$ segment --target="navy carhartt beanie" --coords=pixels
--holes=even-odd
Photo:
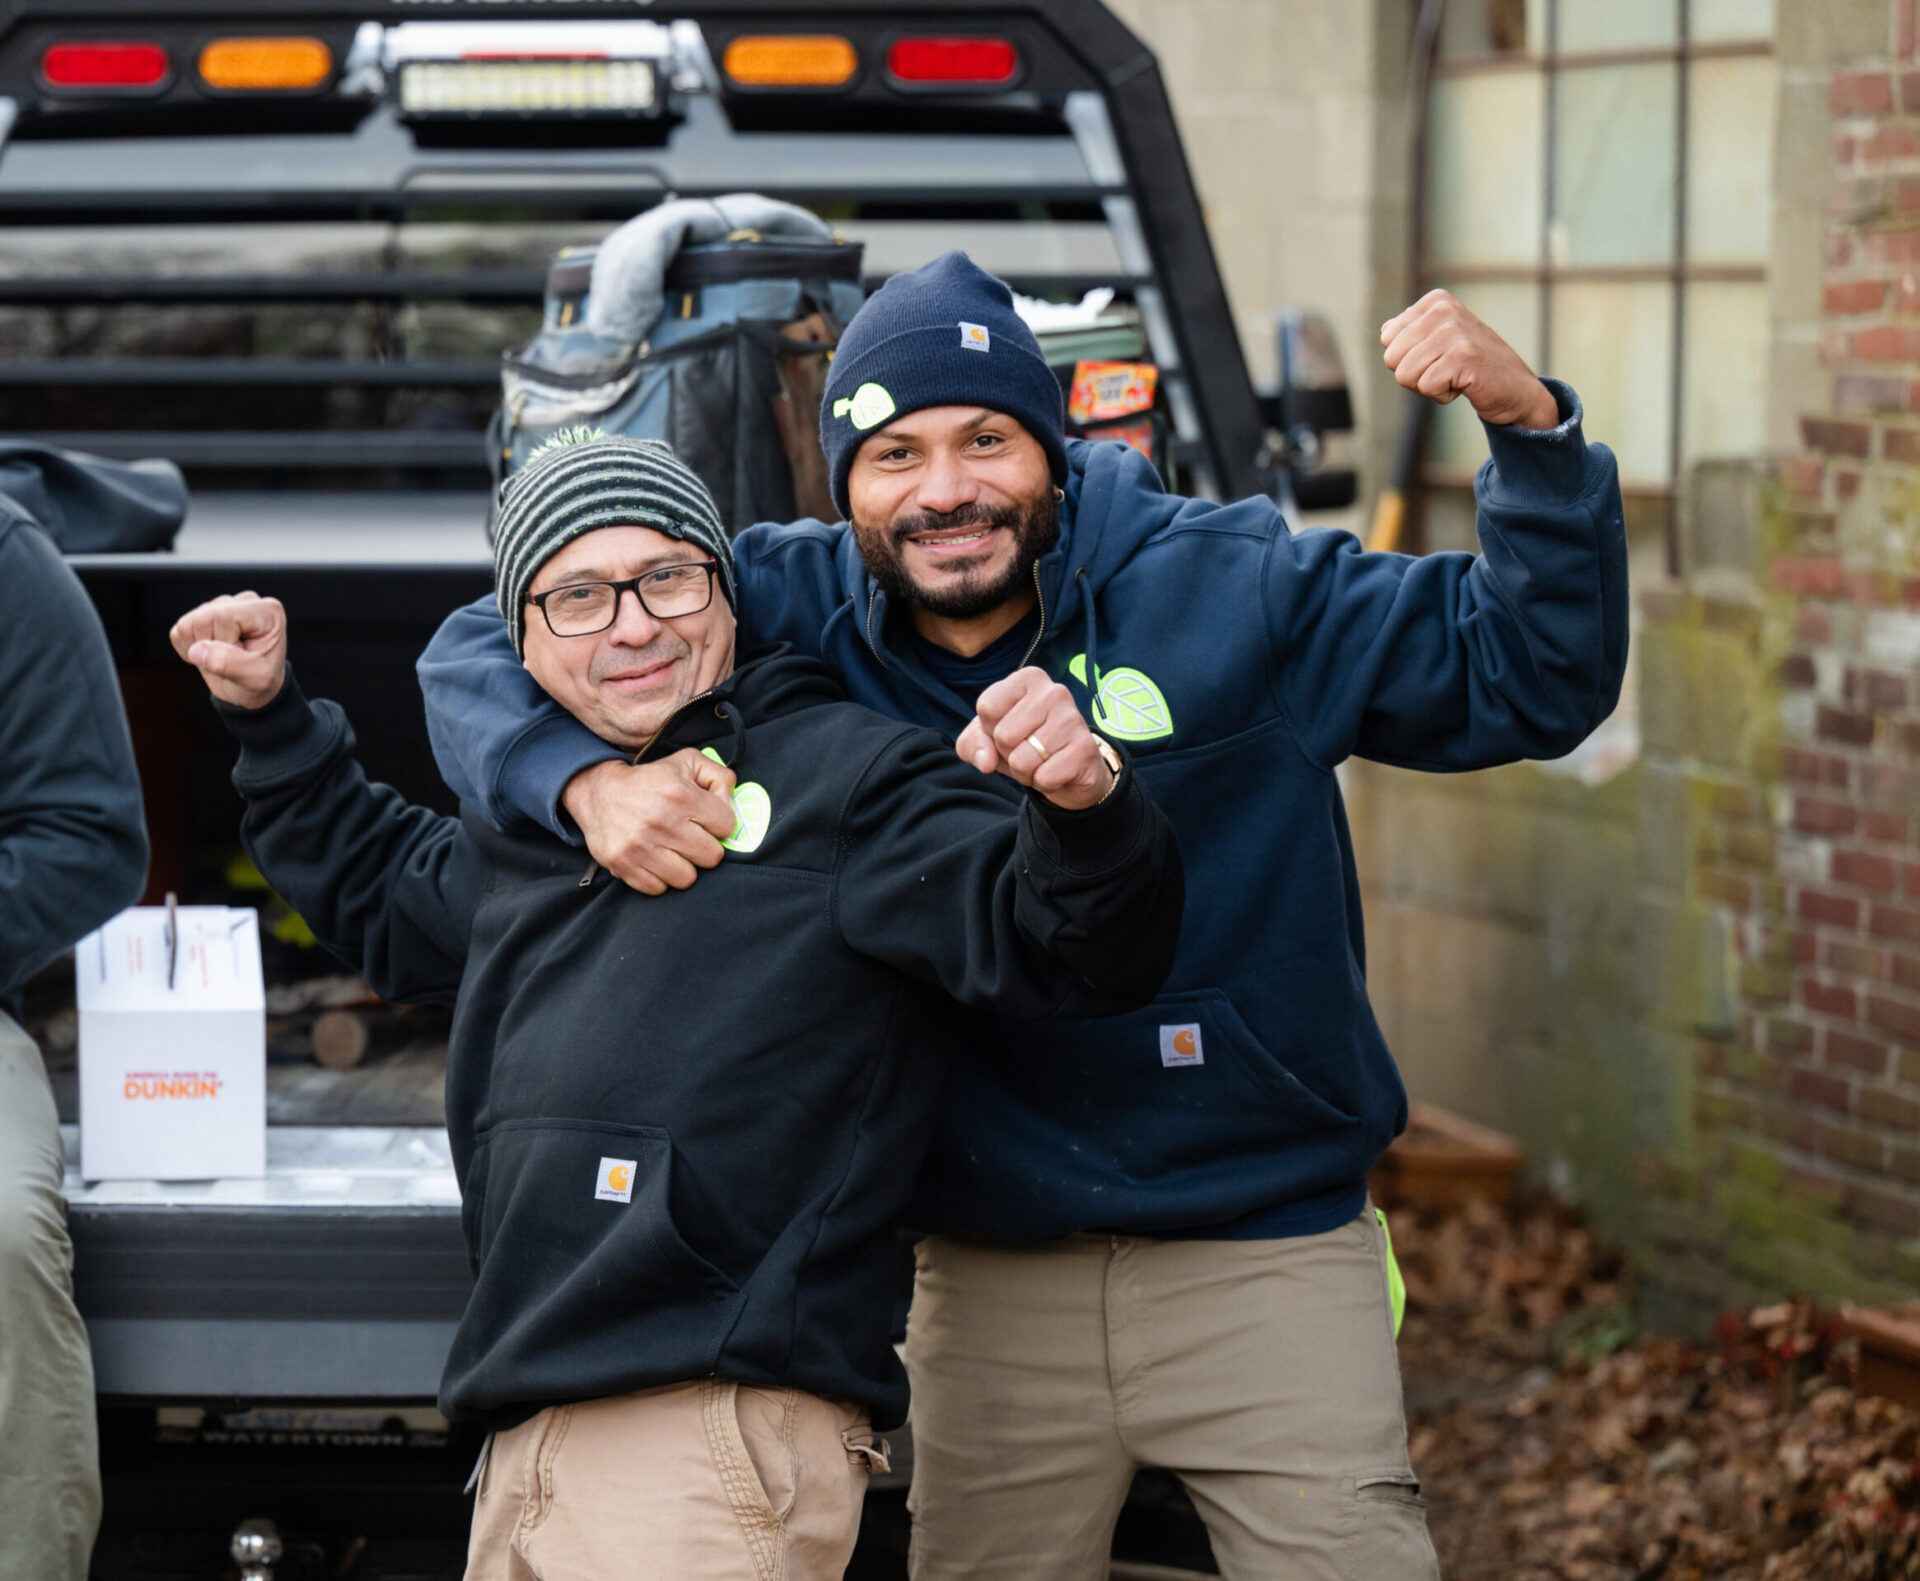
[[[829,465],[831,496],[843,516],[849,515],[847,481],[855,453],[869,432],[898,415],[933,406],[980,406],[1011,415],[1030,431],[1046,451],[1055,483],[1064,483],[1066,472],[1063,393],[1032,332],[1016,313],[1008,285],[975,265],[962,251],[952,251],[919,269],[892,277],[856,314],[841,336],[832,360],[821,410],[821,440]]]

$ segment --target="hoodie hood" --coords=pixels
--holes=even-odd
[[[10,505],[39,525],[64,553],[155,551],[169,549],[187,513],[188,495],[180,469],[168,460],[145,460],[123,463],[25,441],[0,441],[0,511]]]

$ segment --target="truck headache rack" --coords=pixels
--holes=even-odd
[[[483,423],[497,396],[497,355],[537,325],[545,263],[561,244],[592,240],[661,199],[752,189],[808,205],[866,248],[870,285],[958,245],[1028,294],[1067,301],[1104,286],[1139,317],[1161,376],[1182,485],[1226,496],[1261,489],[1264,427],[1156,63],[1105,7],[1086,0],[1015,0],[987,16],[923,0],[851,0],[828,7],[687,0],[658,10],[593,0],[151,0],[16,0],[0,27],[0,222],[0,428],[112,456],[167,455],[189,469],[196,487],[484,486]]]

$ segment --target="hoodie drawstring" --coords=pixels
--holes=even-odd
[[[1090,717],[1096,729],[1101,727],[1099,700],[1099,670],[1097,662],[1097,612],[1094,588],[1085,566],[1081,566],[1074,573],[1075,582],[1084,582],[1082,589],[1085,611],[1085,654],[1086,676],[1085,683],[1091,699]]]
[[[737,763],[743,750],[746,728],[743,717],[731,701],[723,700],[715,706],[715,715],[729,724],[731,732],[728,748],[722,759],[724,766],[731,768]]]

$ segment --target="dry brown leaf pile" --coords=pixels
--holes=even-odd
[[[1850,1354],[1831,1315],[1797,1301],[1723,1319],[1712,1345],[1632,1333],[1626,1265],[1553,1205],[1538,1201],[1509,1213],[1478,1205],[1445,1216],[1392,1215],[1395,1240],[1410,1291],[1402,1347],[1415,1466],[1426,1488],[1435,1543],[1448,1581],[1920,1581],[1920,1412],[1853,1392]]]

